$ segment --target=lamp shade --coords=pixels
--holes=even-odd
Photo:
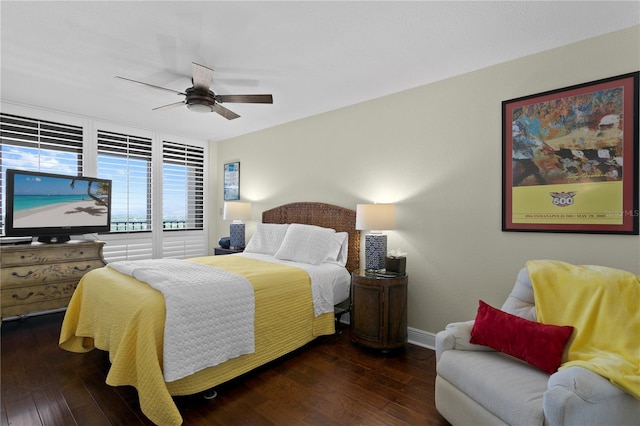
[[[356,208],[356,230],[389,230],[395,228],[395,206],[392,204],[358,204]]]
[[[251,203],[243,202],[225,202],[223,210],[223,219],[226,220],[243,221],[251,219]]]

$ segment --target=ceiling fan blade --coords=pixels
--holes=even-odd
[[[193,87],[196,89],[207,91],[209,90],[212,83],[213,70],[205,66],[194,63],[192,63]]]
[[[216,101],[224,103],[224,102],[233,103],[260,103],[273,104],[273,96],[270,94],[259,94],[257,95],[216,95]]]
[[[179,101],[181,102],[178,102],[162,106],[151,109],[154,111],[158,111],[161,110],[170,109],[175,107],[184,105],[186,103],[183,101]]]
[[[151,84],[138,81],[123,77],[118,76],[114,77],[116,78],[143,85],[153,88],[162,90],[170,92],[176,94],[186,96],[186,94],[182,92],[171,89],[166,88],[159,86],[153,85]]]
[[[228,120],[232,120],[240,117],[239,115],[232,111],[216,103],[213,108],[213,111],[228,119]]]

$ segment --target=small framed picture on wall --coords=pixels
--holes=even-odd
[[[232,162],[224,164],[224,179],[223,177],[224,185],[224,201],[240,200],[240,162]]]

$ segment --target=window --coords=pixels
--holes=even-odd
[[[74,176],[83,175],[83,127],[1,113],[0,118],[0,163],[1,167],[0,184],[2,188],[0,207],[0,218],[2,231],[4,235],[5,189],[4,180],[6,169],[16,169],[64,174]]]
[[[148,138],[98,130],[97,135],[98,148],[97,153],[97,171],[98,177],[113,180],[111,223],[111,232],[129,232],[152,231],[152,207],[151,185],[152,140]]]
[[[204,211],[204,148],[195,146],[166,141],[163,141],[163,230],[184,229],[203,229]]]
[[[7,168],[67,174],[72,176],[87,175],[110,179],[113,183],[111,232],[82,238],[98,238],[106,242],[103,252],[106,261],[146,259],[165,257],[170,258],[186,258],[206,255],[208,250],[206,212],[206,185],[208,146],[206,142],[177,138],[166,142],[157,132],[102,122],[89,118],[3,103],[0,118],[0,184],[2,188],[0,195],[0,231],[4,236],[4,176]]]

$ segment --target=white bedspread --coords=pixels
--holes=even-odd
[[[241,276],[222,269],[177,259],[152,259],[154,260],[123,261],[108,263],[109,267],[146,283],[164,294],[166,313],[164,336],[164,365],[163,372],[165,381],[170,382],[183,378],[205,368],[216,365],[234,357],[254,352],[254,321],[255,305],[254,290],[248,280]]]

